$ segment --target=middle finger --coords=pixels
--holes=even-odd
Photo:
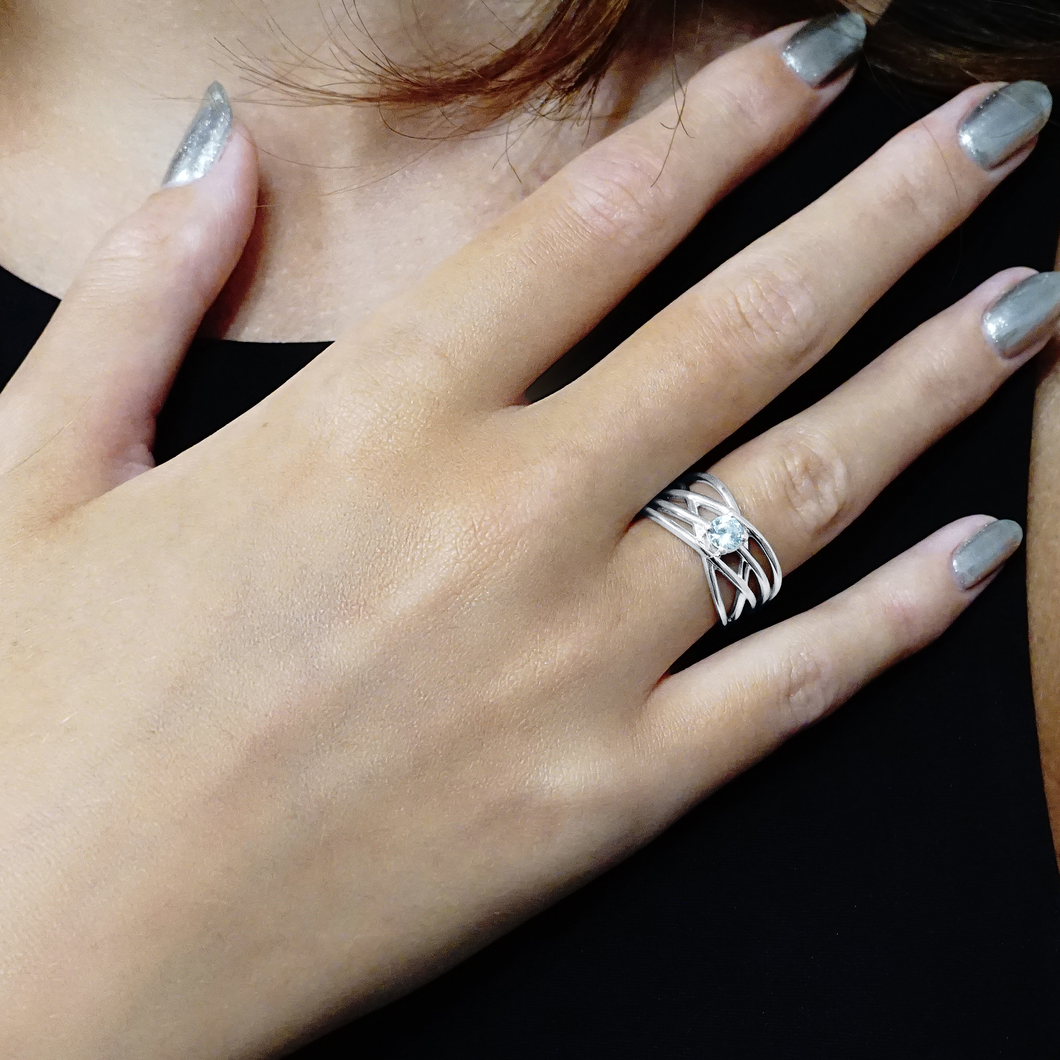
[[[958,225],[1022,161],[1049,114],[1050,98],[1045,86],[1025,81],[998,91],[998,85],[971,88],[901,133],[820,199],[734,257],[668,307],[579,380],[527,410],[538,429],[567,440],[579,453],[572,463],[593,490],[619,500],[609,513],[621,531],[649,499],[759,410],[829,350],[906,270]],[[986,100],[972,123],[981,146],[988,135],[1003,161],[991,166],[974,161],[959,140],[963,120]]]

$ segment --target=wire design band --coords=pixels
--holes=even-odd
[[[775,552],[760,532],[742,515],[733,495],[721,481],[709,473],[697,472],[671,486],[646,506],[644,514],[695,550],[700,556],[714,605],[723,626],[740,617],[746,605],[753,608],[776,597],[782,585],[782,571]],[[732,607],[727,610],[722,597],[718,576],[727,579],[737,592]],[[691,489],[696,482],[708,486],[720,500]],[[767,561],[764,566],[749,549],[753,542]],[[735,567],[723,561],[726,556],[736,556]]]

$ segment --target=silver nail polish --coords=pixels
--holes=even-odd
[[[166,188],[182,186],[193,182],[206,175],[223,154],[231,132],[233,117],[227,93],[222,85],[216,82],[208,88],[200,108],[183,139],[166,173],[162,186]]]
[[[987,96],[962,122],[958,131],[959,142],[968,156],[984,169],[991,169],[1001,164],[1029,143],[1046,125],[1052,109],[1052,96],[1046,85],[1035,81],[1020,81],[1003,87]]]
[[[820,87],[849,68],[856,60],[866,39],[866,24],[861,15],[852,12],[816,18],[797,31],[782,52],[783,61],[799,78],[812,87]]]
[[[1019,524],[1010,520],[997,520],[986,525],[953,552],[951,563],[951,568],[957,586],[963,590],[971,589],[992,574],[1017,551],[1023,539],[1023,531]]]
[[[1010,289],[988,308],[982,317],[982,329],[989,342],[1006,358],[1017,356],[1049,336],[1053,332],[1060,317],[1060,272],[1044,272],[1030,277]]]

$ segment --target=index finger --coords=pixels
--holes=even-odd
[[[378,334],[383,351],[393,351],[392,331],[399,328],[402,350],[409,348],[409,371],[423,384],[424,356],[457,374],[460,399],[495,407],[516,401],[545,368],[585,334],[681,240],[714,203],[798,136],[838,96],[848,79],[828,80],[829,73],[847,68],[860,49],[865,24],[858,14],[821,18],[794,33],[792,27],[777,30],[714,61],[691,79],[676,108],[674,99],[589,149],[435,272],[384,308],[358,337],[361,348]],[[343,356],[341,342],[332,356]]]

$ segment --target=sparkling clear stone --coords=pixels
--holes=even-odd
[[[732,515],[719,515],[704,529],[697,531],[697,537],[710,551],[719,556],[730,554],[747,545],[748,535],[745,527]]]

